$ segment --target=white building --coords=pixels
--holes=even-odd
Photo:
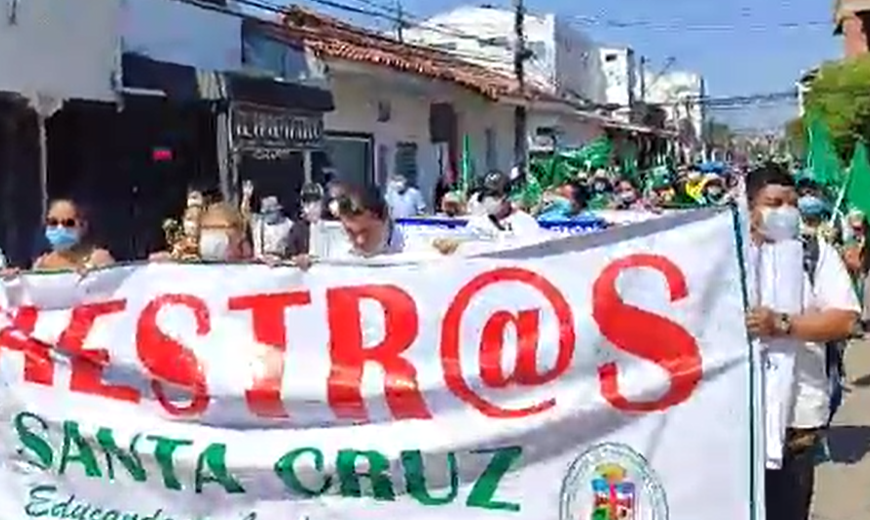
[[[704,102],[706,95],[706,89],[703,77],[697,73],[682,71],[676,71],[658,75],[649,74],[645,75],[646,103],[658,105],[666,112],[668,125],[678,133],[678,137],[683,153],[689,158],[701,152],[704,141],[704,133],[706,126],[706,112]]]
[[[46,98],[111,101],[115,99],[114,80],[120,66],[119,39],[116,27],[121,17],[121,0],[99,0],[79,1],[34,0],[23,2],[6,2],[0,20],[0,92],[20,93],[34,100],[37,92]]]
[[[526,63],[526,75],[529,83],[555,96],[576,101],[599,104],[606,101],[606,86],[600,65],[598,48],[588,37],[554,14],[538,15],[527,14],[524,27],[527,46],[533,55]],[[404,31],[405,41],[417,43],[445,51],[488,68],[513,74],[514,24],[514,12],[507,9],[467,6],[434,16],[414,28]],[[533,141],[541,135],[557,133],[564,145],[580,145],[601,133],[600,120],[575,110],[570,114],[554,114],[547,110],[538,110],[533,106],[529,116],[530,137]]]
[[[635,94],[638,82],[638,70],[633,49],[625,47],[602,47],[599,49],[600,55],[600,61],[605,83],[605,104],[613,108],[612,115],[620,121],[629,122],[631,117],[631,109],[635,103]]]

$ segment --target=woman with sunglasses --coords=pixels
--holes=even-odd
[[[82,210],[77,203],[69,199],[57,199],[51,202],[45,222],[44,234],[51,250],[35,260],[33,266],[34,271],[83,270],[107,266],[114,263],[114,259],[108,251],[93,244],[88,238],[88,223]]]

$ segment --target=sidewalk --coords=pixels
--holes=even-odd
[[[828,435],[832,460],[819,465],[816,477],[816,490],[814,502],[814,520],[870,520],[870,341],[865,340],[851,345],[847,351],[846,368],[849,380],[845,400]]]

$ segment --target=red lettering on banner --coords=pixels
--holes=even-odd
[[[22,353],[24,357],[24,379],[29,382],[49,386],[53,385],[54,369],[54,364],[51,358],[49,346],[30,337],[35,329],[39,313],[38,309],[33,306],[22,306],[17,309],[10,325],[0,329],[0,349],[7,349]]]
[[[266,371],[255,379],[246,393],[246,400],[251,411],[262,417],[288,417],[282,405],[281,386],[284,370],[284,355],[287,344],[287,333],[285,321],[285,311],[291,307],[311,304],[310,292],[305,291],[233,297],[229,299],[228,308],[235,311],[246,310],[251,311],[254,340],[274,351],[276,355],[268,355],[262,360],[266,367]]]
[[[460,289],[447,310],[442,325],[440,352],[446,385],[454,394],[486,415],[495,418],[515,418],[533,415],[553,407],[556,403],[555,399],[549,399],[525,408],[513,409],[503,408],[487,400],[474,391],[465,381],[460,360],[461,325],[462,319],[473,299],[478,293],[492,285],[505,282],[519,282],[534,288],[547,299],[559,323],[558,353],[554,367],[542,373],[537,372],[537,355],[540,332],[538,308],[519,311],[516,315],[504,310],[494,313],[484,326],[480,347],[480,375],[482,383],[493,388],[503,388],[511,384],[523,386],[538,386],[552,382],[567,371],[573,357],[576,339],[573,315],[569,304],[555,286],[542,276],[532,271],[519,268],[502,268],[480,274]],[[501,366],[504,349],[504,333],[510,324],[516,328],[518,341],[516,362],[513,373],[509,375],[503,374]]]
[[[625,303],[616,288],[616,283],[620,274],[628,269],[646,268],[653,269],[664,275],[668,288],[670,301],[674,302],[688,297],[688,289],[685,277],[678,266],[663,256],[647,254],[636,254],[614,261],[605,268],[594,283],[592,296],[593,316],[603,336],[618,349],[652,362],[668,372],[670,379],[670,388],[664,395],[653,401],[631,401],[622,394],[618,386],[618,368],[615,362],[603,364],[598,370],[602,394],[611,405],[623,411],[640,412],[661,411],[686,401],[702,379],[702,360],[697,342],[685,329],[668,319]]]
[[[154,299],[147,304],[139,316],[136,333],[136,344],[138,356],[153,378],[151,386],[156,398],[167,412],[173,415],[196,415],[202,413],[207,407],[210,399],[207,390],[206,378],[198,360],[193,352],[177,341],[164,333],[159,327],[157,321],[158,314],[163,308],[181,306],[192,312],[196,322],[196,333],[201,336],[210,333],[210,320],[208,307],[203,300],[192,295],[180,294],[165,294]],[[164,390],[164,381],[191,392],[191,402],[185,407],[177,406],[168,399]]]
[[[390,285],[366,285],[364,286],[336,288],[327,290],[328,320],[329,324],[331,368],[328,380],[327,394],[329,403],[337,417],[364,420],[368,417],[360,388],[364,366],[367,361],[379,363],[385,371],[384,387],[387,403],[395,419],[432,418],[419,388],[416,370],[412,363],[401,356],[411,345],[417,336],[419,325],[416,305],[412,297],[398,287]],[[363,346],[363,332],[360,306],[363,300],[372,300],[381,305],[384,317],[384,337],[379,344],[367,348]]]
[[[69,323],[58,339],[58,346],[69,351],[71,355],[70,361],[71,365],[70,388],[73,391],[124,401],[138,403],[141,396],[137,389],[123,385],[110,385],[103,382],[103,371],[110,361],[109,353],[106,349],[82,348],[88,336],[99,317],[123,312],[126,307],[126,300],[112,300],[78,306],[73,309]]]

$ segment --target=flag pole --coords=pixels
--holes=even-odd
[[[852,173],[851,168],[849,168],[846,178],[838,194],[835,204],[835,206],[828,224],[829,226],[833,226],[840,215],[841,211],[841,207],[845,198],[847,189],[850,181]]]

